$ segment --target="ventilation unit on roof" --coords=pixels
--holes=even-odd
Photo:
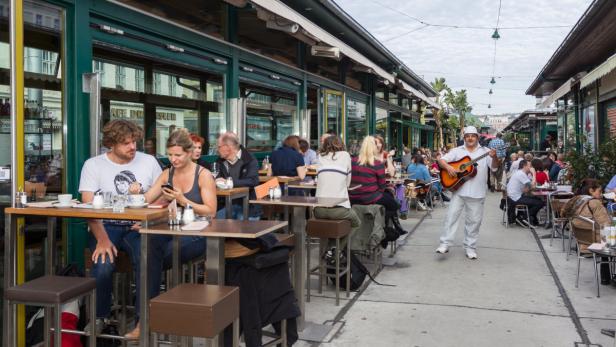
[[[318,57],[322,57],[331,58],[339,60],[340,58],[340,49],[337,47],[323,46],[319,45],[315,45],[311,47],[311,55]]]

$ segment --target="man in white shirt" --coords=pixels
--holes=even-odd
[[[103,146],[109,149],[107,152],[87,160],[82,168],[79,189],[84,203],[91,203],[96,191],[109,192],[113,195],[128,195],[131,185],[140,185],[142,192],[147,191],[161,173],[161,169],[156,159],[152,156],[136,151],[136,142],[142,138],[143,132],[141,128],[128,120],[113,120],[105,125],[103,129]],[[114,259],[120,249],[129,254],[137,278],[139,278],[140,240],[139,233],[132,228],[134,223],[129,221],[95,220],[87,220],[92,235],[90,242],[93,264],[91,275],[96,278],[97,286],[97,315],[99,319],[108,318],[111,309],[112,275],[115,270]],[[139,297],[139,280],[137,281],[137,291]],[[140,312],[138,306],[135,312]],[[102,326],[97,322],[97,328]],[[138,296],[136,302],[140,302]]]
[[[537,225],[537,212],[546,205],[543,201],[537,198],[529,196],[525,196],[524,194],[529,192],[536,184],[535,175],[530,175],[532,179],[528,177],[532,169],[531,163],[525,160],[521,160],[519,164],[519,170],[514,172],[507,185],[508,203],[510,207],[508,211],[509,224],[515,222],[520,225],[526,227],[533,227]],[[514,205],[526,205],[529,210],[530,221],[527,221],[525,215],[521,216],[514,216]]]
[[[451,150],[439,160],[440,167],[448,172],[451,177],[455,177],[459,172],[448,162],[455,162],[467,156],[474,159],[486,153],[490,154],[476,162],[477,175],[464,183],[458,190],[453,193],[448,209],[443,231],[440,238],[440,244],[435,252],[443,254],[448,252],[450,247],[453,243],[454,237],[459,225],[460,215],[464,209],[466,215],[464,228],[465,232],[464,246],[466,255],[469,259],[477,259],[476,244],[483,215],[484,201],[488,187],[487,182],[488,170],[497,171],[500,165],[500,161],[497,156],[496,150],[483,147],[479,145],[477,128],[469,126],[464,129],[464,144]]]

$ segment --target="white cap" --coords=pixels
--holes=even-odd
[[[464,135],[469,134],[473,134],[477,135],[479,134],[476,128],[477,127],[472,126],[468,126],[464,128]]]

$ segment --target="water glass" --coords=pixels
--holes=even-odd
[[[215,179],[218,175],[218,166],[216,162],[212,163],[212,171],[211,169],[212,174],[214,177]]]
[[[111,192],[103,192],[104,205],[105,207],[109,207],[112,206],[113,202],[113,193]]]
[[[113,198],[113,212],[118,213],[123,213],[125,210],[126,203],[127,199],[126,195],[115,195]]]

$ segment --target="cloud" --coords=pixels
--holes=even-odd
[[[449,85],[459,89],[466,89],[475,114],[516,112],[535,107],[535,97],[524,95],[525,91],[577,21],[593,0],[502,0],[499,24],[501,38],[496,43],[496,62],[493,73],[494,41],[491,36],[496,25],[499,0],[335,0],[338,4],[409,67],[428,82],[437,77],[445,77]],[[411,17],[432,24],[483,27],[488,29],[459,29],[429,26],[423,28],[423,24]],[[568,26],[559,28],[513,30],[506,27],[530,27],[534,26]],[[495,86],[489,83],[493,74],[498,77]],[[495,92],[491,95],[487,94],[490,87]],[[487,109],[489,103],[493,108]]]

